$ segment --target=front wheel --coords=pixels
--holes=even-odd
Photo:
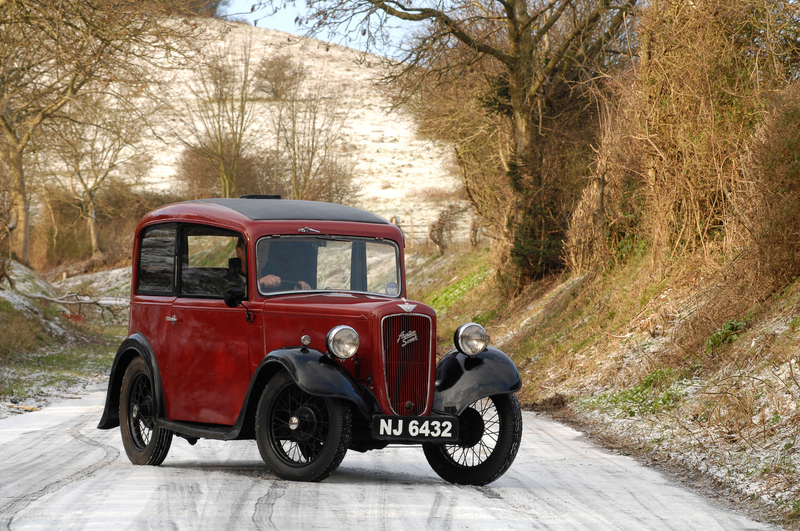
[[[136,357],[126,369],[121,388],[119,413],[121,434],[124,448],[128,457],[132,463],[139,465],[160,465],[165,459],[170,448],[174,432],[156,426],[156,413],[154,395],[155,391],[145,361],[140,357]]]
[[[325,479],[340,465],[347,451],[351,437],[351,413],[349,407],[336,398],[314,396],[300,389],[286,372],[282,372],[275,376],[266,386],[259,401],[256,416],[256,439],[261,456],[269,468],[282,479],[313,482]]]
[[[482,486],[498,479],[512,464],[519,448],[522,434],[522,418],[518,401],[513,394],[493,396],[481,399],[468,406],[459,417],[460,431],[459,441],[454,444],[441,444],[427,443],[423,444],[424,453],[429,464],[440,477],[451,483]]]

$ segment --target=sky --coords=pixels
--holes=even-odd
[[[289,33],[300,34],[304,33],[294,25],[294,21],[299,12],[294,6],[290,5],[280,11],[276,14],[271,16],[267,16],[265,11],[250,12],[251,6],[256,2],[253,0],[231,0],[227,8],[227,14],[237,18],[244,17],[252,24],[257,21],[257,26],[259,27],[283,31]]]
[[[244,18],[251,24],[255,23],[258,27],[272,29],[294,34],[301,35],[305,32],[294,24],[295,18],[304,11],[304,0],[297,0],[298,7],[287,2],[287,6],[274,15],[268,16],[268,10],[261,10],[251,13],[251,6],[255,4],[258,0],[230,0],[226,10],[227,16],[233,18]],[[390,31],[392,38],[399,41],[410,28],[404,29],[399,21],[394,21],[393,25],[397,26]],[[363,44],[357,41],[346,41],[342,38],[337,39],[333,38],[332,42],[356,49],[363,50]],[[375,49],[372,53],[382,54],[382,51]],[[325,34],[319,39],[326,40]]]

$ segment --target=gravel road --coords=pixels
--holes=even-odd
[[[163,466],[157,467],[132,466],[123,451],[118,429],[103,431],[94,429],[102,412],[105,384],[96,384],[79,399],[62,401],[41,411],[0,420],[0,529],[33,530],[189,529],[193,530],[298,529],[397,529],[401,530],[492,529],[541,529],[573,531],[583,529],[716,530],[777,529],[732,513],[630,458],[605,451],[574,430],[531,412],[523,413],[525,429],[517,461],[503,477],[486,488],[464,487],[444,483],[430,470],[419,447],[396,447],[364,454],[349,452],[337,472],[320,484],[294,483],[279,480],[264,467],[254,442],[199,441],[194,447],[177,437]]]

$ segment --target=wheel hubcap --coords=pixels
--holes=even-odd
[[[151,418],[151,405],[152,401],[149,381],[144,374],[138,374],[134,380],[129,403],[130,417],[130,427],[132,439],[135,446],[140,450],[144,450],[149,444],[152,438],[153,424]]]
[[[328,433],[330,421],[329,414],[324,399],[307,394],[294,385],[283,390],[276,398],[272,410],[272,418],[268,431],[272,446],[284,462],[293,466],[303,466],[313,461],[323,451]]]
[[[318,430],[317,426],[318,424],[315,412],[305,405],[298,410],[294,416],[290,418],[289,427],[293,432],[294,439],[300,442],[305,442],[311,439],[316,435]]]
[[[462,427],[463,446],[468,447],[476,446],[483,436],[485,428],[484,421],[480,413],[474,409],[471,408],[466,410],[459,420]]]

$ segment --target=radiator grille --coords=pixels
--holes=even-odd
[[[388,400],[394,413],[401,415],[421,415],[426,410],[430,379],[430,362],[429,350],[431,342],[431,319],[423,315],[400,315],[387,316],[383,321],[382,336]],[[406,408],[411,403],[411,409]]]

